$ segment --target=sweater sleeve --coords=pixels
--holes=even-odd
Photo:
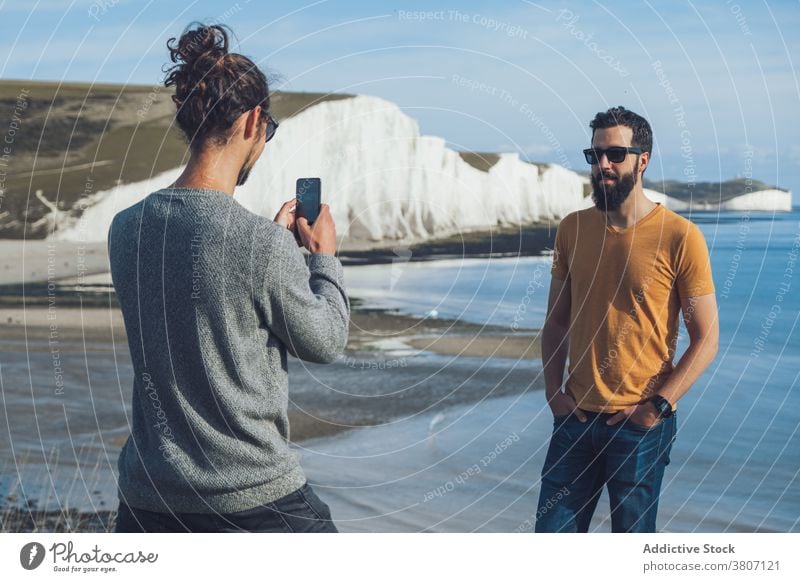
[[[330,363],[337,359],[345,349],[348,336],[350,309],[349,301],[344,286],[342,265],[336,257],[329,255],[311,255],[308,265],[291,234],[282,228],[270,248],[265,280],[264,305],[267,326],[283,343],[291,355],[304,360],[319,363]]]

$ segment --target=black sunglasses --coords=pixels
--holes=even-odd
[[[274,136],[279,125],[278,121],[271,116],[272,115],[267,114],[267,121],[265,138],[265,142],[269,142]]]
[[[586,162],[592,165],[597,164],[605,153],[609,162],[618,163],[623,162],[628,153],[642,154],[642,149],[637,147],[631,147],[613,146],[606,149],[590,148],[583,150]]]

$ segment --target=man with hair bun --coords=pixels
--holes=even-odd
[[[235,187],[243,184],[279,125],[270,112],[267,78],[247,56],[229,52],[228,31],[224,26],[195,24],[167,43],[173,65],[168,71],[164,86],[173,87],[177,123],[189,143],[190,159],[176,182],[115,215],[107,237],[112,277],[125,322],[134,371],[131,433],[120,454],[118,532],[206,532],[229,531],[290,532],[336,532],[329,509],[309,486],[296,454],[289,447],[287,353],[310,362],[328,363],[338,359],[347,342],[350,308],[344,285],[342,265],[336,257],[336,231],[329,207],[323,204],[313,227],[302,217],[295,217],[295,199],[285,202],[273,221],[249,212],[233,198]],[[311,252],[307,264],[297,244]]]
[[[698,226],[646,197],[641,178],[649,163],[653,145],[650,125],[643,117],[620,106],[596,114],[589,127],[593,129],[591,147],[582,152],[591,167],[594,206],[570,214],[561,221],[557,230],[547,315],[541,342],[547,400],[554,417],[554,426],[543,470],[536,520],[536,532],[587,532],[602,489],[608,489],[613,532],[655,532],[660,488],[676,432],[675,405],[716,356],[719,335],[716,303],[707,246]],[[677,364],[673,366],[681,311],[691,343]],[[563,375],[568,356],[570,361],[566,382]]]

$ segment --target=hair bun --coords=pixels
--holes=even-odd
[[[228,52],[229,38],[233,33],[227,26],[219,24],[192,23],[184,30],[179,39],[170,38],[167,45],[173,65],[166,70],[165,87],[174,87],[173,100],[177,106],[176,121],[193,148],[201,147],[212,137],[216,145],[224,145],[236,121],[244,112],[260,106],[265,117],[270,104],[268,83],[265,76],[252,60],[240,54]]]
[[[198,60],[206,55],[218,58],[228,53],[228,35],[222,25],[205,25],[198,23],[187,28],[179,39],[170,38],[167,44],[172,62],[181,62],[190,67]]]

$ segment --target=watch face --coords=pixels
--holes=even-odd
[[[661,416],[666,417],[671,416],[672,412],[672,408],[669,402],[663,397],[658,396],[651,399],[654,405],[660,412]]]

